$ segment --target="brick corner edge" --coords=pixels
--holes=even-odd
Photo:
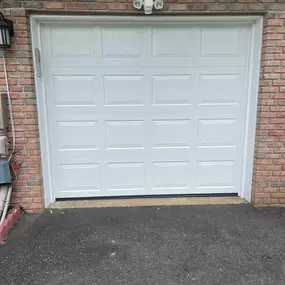
[[[7,238],[10,231],[17,223],[20,219],[21,215],[21,209],[19,205],[15,205],[17,206],[14,206],[7,216],[3,222],[0,226],[0,244],[3,244]]]

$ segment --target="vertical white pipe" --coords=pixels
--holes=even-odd
[[[10,90],[9,86],[7,70],[6,65],[6,61],[4,56],[4,52],[2,50],[2,59],[3,63],[4,71],[6,86],[7,95],[8,99],[9,111],[11,123],[12,137],[12,151],[10,156],[8,160],[10,161],[12,157],[15,153],[16,141],[15,132],[15,128],[13,115],[11,98],[10,94]]]
[[[5,206],[5,202],[7,197],[8,190],[8,186],[6,185],[0,185],[0,218]]]
[[[6,202],[2,215],[0,223],[0,225],[2,224],[6,217],[7,211],[8,211],[8,207],[10,202],[12,190],[12,185],[9,185],[9,188],[6,200]]]

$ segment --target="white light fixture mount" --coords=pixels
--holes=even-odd
[[[163,0],[133,0],[133,6],[137,9],[142,9],[140,8],[144,7],[145,14],[151,14],[153,9],[153,7],[158,10],[162,9],[164,4]]]

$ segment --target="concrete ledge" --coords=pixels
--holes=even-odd
[[[237,197],[210,197],[194,198],[188,197],[186,198],[141,198],[119,199],[95,200],[83,200],[61,201],[55,202],[50,204],[49,208],[54,209],[77,208],[97,208],[120,207],[127,207],[150,206],[165,206],[188,205],[213,205],[236,204],[243,204],[247,203],[244,199]]]
[[[19,220],[21,216],[21,210],[19,205],[18,205],[14,208],[12,209],[3,222],[0,226],[0,244],[3,244],[7,238],[10,231],[17,223]]]

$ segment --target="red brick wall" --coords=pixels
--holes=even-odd
[[[285,127],[285,31],[285,0],[167,0],[163,10],[157,14],[169,14],[174,13],[189,14],[193,13],[210,14],[224,13],[229,14],[250,14],[257,13],[264,14],[264,37],[263,41],[259,97],[258,104],[258,114],[252,200],[254,204],[260,206],[285,204],[285,141],[284,137]],[[29,14],[37,11],[43,13],[78,13],[82,12],[95,13],[129,13],[143,14],[143,12],[135,10],[132,5],[132,0],[98,0],[93,2],[89,0],[41,1],[34,0],[18,1],[5,0],[0,3],[0,7],[6,16],[12,19],[15,25],[15,43],[7,54],[8,68],[16,130],[17,153],[16,160],[23,162],[18,172],[18,181],[14,188],[13,201],[22,205],[28,212],[39,211],[43,208],[43,187],[42,183],[40,151],[38,132],[37,110],[36,106],[32,62],[29,20]],[[4,74],[0,71],[0,91],[5,91],[4,84]]]

